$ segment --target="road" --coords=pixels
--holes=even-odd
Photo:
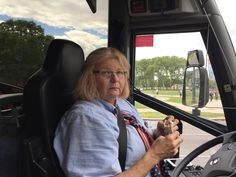
[[[182,147],[181,145],[180,155],[181,157],[185,157],[187,155],[193,150],[202,144],[214,138],[215,137],[211,135],[191,125],[187,123],[183,123],[183,134],[182,136],[184,141]],[[212,154],[213,154],[219,149],[220,145],[214,147],[203,153],[193,161],[193,164],[204,166]]]
[[[184,158],[187,155],[193,150],[202,144],[215,137],[211,135],[191,125],[187,123],[183,122],[183,132],[182,137],[184,141],[181,146],[180,151],[180,158]],[[220,145],[219,145],[215,147],[214,147],[203,153],[195,159],[194,159],[192,163],[195,165],[198,165],[205,166],[205,164],[208,160],[212,154],[213,154],[219,149]],[[149,126],[153,127],[153,129],[156,125],[157,121],[148,121]]]

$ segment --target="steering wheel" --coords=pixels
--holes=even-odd
[[[171,177],[178,177],[180,174],[185,168],[188,163],[189,163],[200,154],[209,149],[221,143],[223,143],[219,150],[214,154],[210,157],[209,161],[207,162],[201,175],[201,177],[206,177],[227,176],[231,177],[236,176],[236,131],[228,133],[219,136],[201,145],[185,157],[172,172]]]

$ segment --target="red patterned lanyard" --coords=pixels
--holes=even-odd
[[[124,112],[122,112],[123,116],[125,120],[126,125],[130,125],[136,128],[137,131],[143,142],[145,146],[145,147],[146,152],[150,147],[154,140],[152,136],[144,127],[137,123],[137,120],[132,116]],[[169,177],[169,175],[167,171],[163,168],[162,169],[162,165],[157,164],[156,166],[155,164],[151,171],[151,176],[154,177]]]
[[[146,152],[150,147],[150,146],[153,142],[154,141],[152,136],[144,127],[137,123],[136,119],[132,116],[127,115],[129,114],[123,113],[122,113],[126,123],[126,125],[131,125],[136,128],[136,129],[140,136],[145,146]]]

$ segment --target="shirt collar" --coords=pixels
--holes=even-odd
[[[107,110],[108,110],[108,111],[113,113],[115,108],[117,108],[115,106],[108,102],[104,100],[100,99],[98,99],[97,102],[101,105]]]

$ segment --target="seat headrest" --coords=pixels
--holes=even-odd
[[[65,85],[71,85],[71,81],[74,85],[75,80],[77,80],[81,70],[82,70],[83,65],[84,61],[84,53],[82,48],[77,44],[71,41],[62,39],[53,39],[48,48],[47,55],[42,68],[48,75],[55,75],[59,76],[62,81],[62,82],[66,82]],[[68,88],[71,89],[73,88]]]

